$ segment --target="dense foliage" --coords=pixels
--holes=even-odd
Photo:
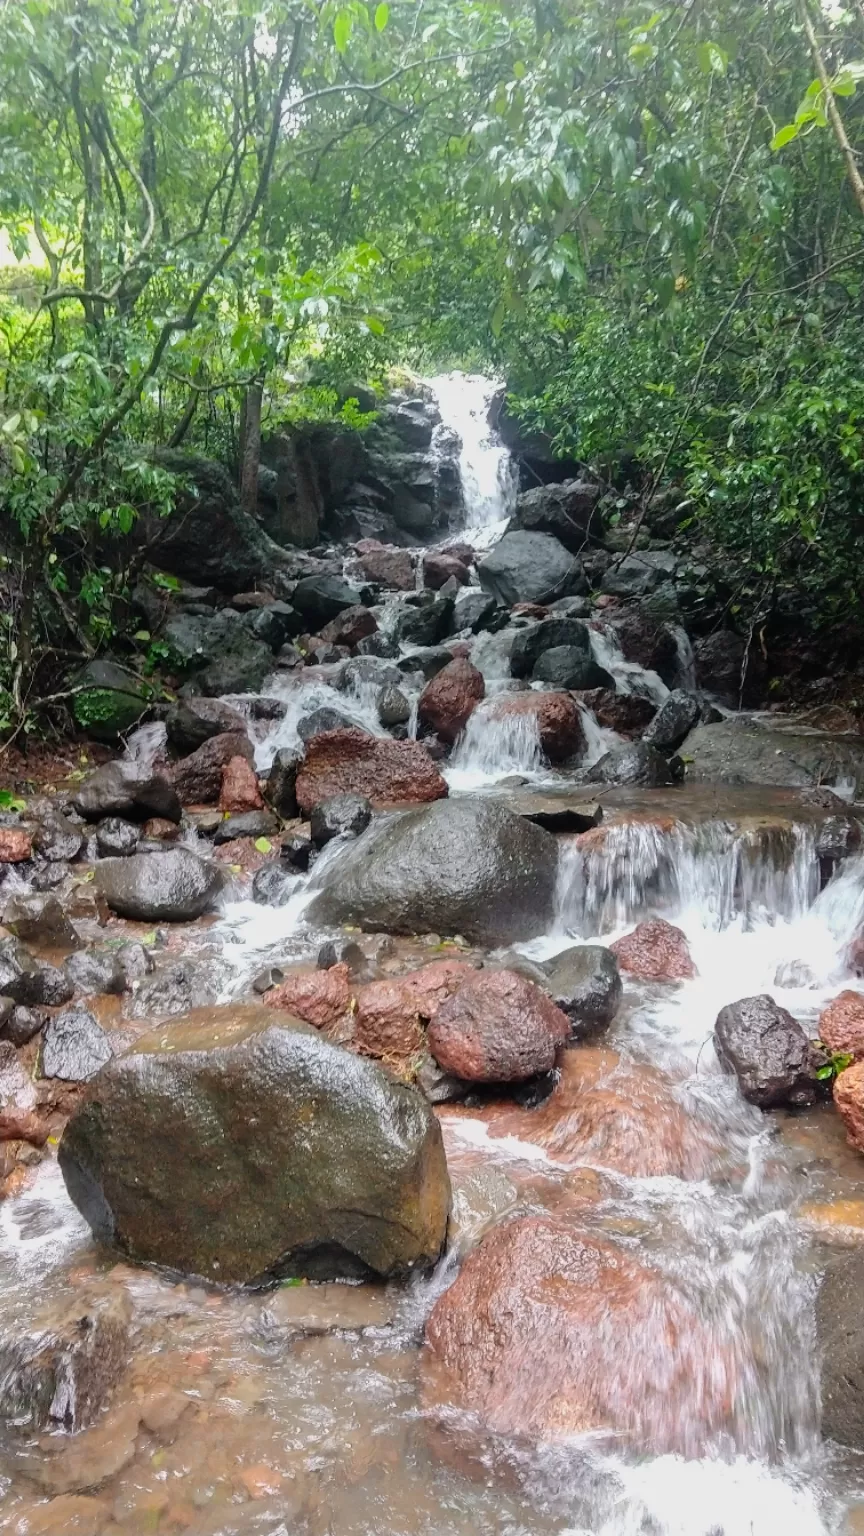
[[[860,1],[820,8],[813,0],[689,0],[658,7],[635,0],[238,0],[21,0],[0,8],[0,219],[9,248],[0,282],[0,487],[7,600],[0,658],[0,723],[21,723],[36,698],[55,686],[56,662],[94,653],[111,634],[115,603],[145,555],[132,536],[141,513],[169,516],[177,487],[150,450],[184,441],[223,457],[253,504],[260,433],[271,422],[345,410],[345,379],[380,379],[395,363],[485,366],[506,375],[514,418],[562,457],[586,462],[633,495],[637,515],[651,519],[653,497],[671,481],[688,522],[734,567],[735,609],[763,616],[793,584],[815,622],[859,605],[857,548],[862,477],[861,279],[864,203],[858,163],[864,11]]]

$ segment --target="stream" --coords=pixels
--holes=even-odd
[[[213,1289],[128,1265],[97,1246],[67,1195],[53,1156],[41,1164],[25,1191],[0,1205],[0,1279],[8,1325],[91,1274],[130,1292],[134,1308],[135,1358],[107,1413],[83,1435],[6,1441],[0,1449],[0,1533],[63,1536],[511,1536],[849,1536],[864,1529],[864,1460],[822,1439],[813,1296],[828,1255],[864,1239],[864,1160],[850,1148],[831,1102],[807,1111],[763,1113],[747,1104],[713,1056],[713,1021],[724,1004],[768,991],[815,1035],[820,1010],[853,980],[844,956],[864,921],[864,857],[841,862],[826,882],[817,847],[818,816],[782,791],[702,786],[611,793],[604,841],[594,850],[562,834],[556,909],[549,931],[517,949],[521,960],[540,962],[581,941],[609,944],[646,916],[662,916],[685,932],[697,975],[678,984],[625,981],[624,1001],[603,1043],[584,1048],[582,1074],[558,1112],[504,1102],[439,1108],[455,1196],[450,1249],[434,1272],[405,1286],[287,1285],[264,1295]],[[639,1309],[614,1346],[639,1445],[616,1445],[590,1431],[542,1445],[502,1444],[472,1468],[438,1455],[419,1379],[424,1322],[480,1235],[505,1215],[576,1210],[584,1229],[614,1241],[673,1284],[698,1322],[698,1338],[673,1338],[650,1307]],[[172,933],[171,950],[213,965],[223,1001],[249,996],[250,980],[267,965],[311,964],[330,933],[309,928],[303,914],[325,876],[332,879],[343,851],[337,839],[280,908],[231,899],[213,922]],[[507,685],[495,633],[479,636],[472,658],[486,676],[487,694],[444,769],[451,795],[565,795],[568,775],[545,766],[533,717],[494,717],[495,695]],[[515,466],[487,429],[488,382],[454,375],[432,381],[445,424],[461,434],[466,539],[480,549],[500,535],[515,497]],[[311,682],[282,673],[262,691],[288,702],[283,720],[256,724],[256,768],[265,772],[279,747],[296,745],[300,717],[328,704],[379,734],[373,691],[337,692],[323,667]],[[611,631],[596,630],[595,656],[622,688],[661,701],[668,690],[657,676],[623,660]],[[389,942],[380,973],[391,974],[440,955],[440,936]],[[583,708],[589,763],[620,741]],[[544,1398],[544,1353],[523,1360],[525,1403]]]

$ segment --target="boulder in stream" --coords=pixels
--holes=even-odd
[[[223,888],[223,873],[216,864],[203,860],[186,848],[174,847],[162,851],[133,855],[127,858],[102,860],[97,867],[95,881],[97,890],[116,914],[137,921],[189,922],[214,909]]]
[[[714,1031],[715,1050],[722,1066],[737,1077],[744,1098],[762,1108],[810,1105],[819,1097],[820,1085],[816,1073],[825,1062],[824,1054],[816,1049],[797,1020],[766,994],[739,1000],[723,1008],[718,1015]]]
[[[447,1074],[463,1081],[487,1083],[521,1082],[551,1070],[559,1047],[570,1033],[569,1020],[541,988],[521,974],[508,970],[483,970],[462,984],[457,992],[439,1006],[428,1029],[428,1046],[434,1058]]]
[[[72,803],[76,811],[88,821],[100,821],[107,817],[119,817],[130,821],[143,822],[154,816],[178,822],[181,818],[181,806],[175,787],[162,775],[131,761],[119,760],[102,765],[81,784],[72,797]]]
[[[485,697],[485,683],[482,673],[466,658],[461,657],[452,661],[428,682],[420,697],[418,708],[418,719],[443,740],[452,745],[463,730],[476,706]]]
[[[482,589],[508,608],[518,603],[546,603],[588,589],[580,561],[567,550],[557,538],[547,533],[514,531],[507,533],[478,566],[478,577]]]
[[[412,741],[401,742],[369,735],[360,729],[328,730],[309,741],[305,761],[297,777],[296,790],[299,808],[306,816],[322,801],[345,794],[357,794],[366,797],[374,807],[431,801],[447,797],[448,785],[422,746]]]
[[[848,989],[840,993],[821,1013],[817,1028],[818,1038],[832,1053],[851,1056],[857,1061],[864,1060],[864,994]]]
[[[108,1036],[88,1010],[78,1007],[64,1010],[51,1017],[46,1025],[43,1040],[41,1063],[42,1076],[75,1083],[87,1082],[111,1059],[112,1049]]]
[[[427,1102],[418,1091],[398,1083],[373,1063],[331,1045],[308,1026],[260,1006],[200,1010],[138,1040],[131,1051],[108,1064],[67,1126],[58,1156],[69,1193],[98,1236],[115,1242],[130,1258],[227,1283],[258,1284],[282,1278],[390,1278],[433,1265],[443,1246],[450,1203],[450,1188],[440,1130]]]
[[[657,918],[643,921],[629,934],[614,942],[610,947],[620,969],[642,980],[653,981],[677,981],[689,979],[696,975],[696,969],[690,954],[686,936],[682,930],[664,919]]]
[[[602,536],[602,519],[596,510],[602,492],[599,486],[587,480],[570,479],[561,482],[537,486],[519,496],[515,512],[508,526],[508,531],[538,532],[553,535],[571,552],[578,555],[585,546],[590,531],[598,541]]]
[[[565,950],[545,964],[548,989],[557,1006],[568,1016],[573,1034],[579,1038],[588,1038],[604,1030],[614,1019],[621,1001],[623,989],[618,963],[611,950],[601,945],[578,945]]]
[[[753,783],[803,788],[845,781],[854,783],[856,799],[864,792],[864,737],[816,731],[799,731],[755,723],[746,716],[698,726],[685,738],[681,751],[686,760],[688,781],[734,784]]]
[[[541,750],[552,764],[564,763],[585,751],[585,737],[580,712],[570,694],[565,692],[540,692],[533,690],[504,696],[495,702],[491,718],[520,717],[535,721]]]
[[[313,808],[310,815],[310,833],[313,844],[319,849],[339,836],[358,836],[366,830],[372,818],[372,805],[367,797],[357,794],[339,794],[322,801]]]
[[[864,1314],[860,1300],[864,1292],[864,1253],[857,1249],[833,1257],[822,1279],[816,1302],[816,1324],[821,1370],[822,1433],[826,1438],[864,1452]]]
[[[585,782],[612,785],[635,785],[656,788],[670,785],[675,781],[667,759],[654,747],[643,742],[631,742],[607,752],[600,760],[591,766],[585,775]]]
[[[79,949],[81,942],[73,925],[65,913],[57,897],[51,893],[20,892],[10,897],[3,910],[2,923],[15,937],[38,946]]]
[[[528,939],[548,930],[553,919],[558,856],[556,838],[491,800],[465,797],[424,807],[376,823],[327,868],[320,893],[309,908],[309,920],[322,926],[353,923],[367,930],[414,934],[432,932],[463,935],[468,941],[496,945]]]
[[[254,760],[254,748],[245,730],[221,733],[210,738],[183,760],[174,765],[172,776],[176,793],[184,805],[216,805],[221,795],[223,770],[234,758],[241,757],[251,764]]]
[[[73,985],[62,971],[51,965],[37,962],[17,939],[10,938],[0,941],[0,995],[11,998],[17,1004],[41,1006],[61,1006],[72,999]]]

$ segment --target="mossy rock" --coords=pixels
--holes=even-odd
[[[134,727],[148,707],[153,691],[138,678],[114,662],[99,659],[89,662],[76,679],[76,686],[88,685],[84,691],[76,695],[73,702],[73,711],[77,724],[96,740],[112,743]]]

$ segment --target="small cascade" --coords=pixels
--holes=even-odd
[[[721,821],[692,826],[633,821],[602,829],[562,847],[559,869],[559,925],[564,931],[586,937],[617,930],[651,915],[697,913],[702,926],[719,932],[738,919],[749,925],[768,919],[796,920],[804,916],[819,893],[820,873],[814,830],[807,824],[739,830]]]
[[[313,682],[292,684],[287,695],[288,712],[256,747],[255,764],[257,771],[263,772],[270,768],[277,752],[282,749],[296,750],[303,746],[297,728],[303,718],[320,709],[327,708],[336,711],[360,729],[377,736],[386,734],[379,721],[376,702],[380,684],[375,682],[358,684],[355,688],[342,692],[321,679]]]
[[[613,676],[618,692],[645,697],[659,707],[666,699],[670,691],[657,673],[625,659],[614,631],[610,628],[591,627],[590,634],[592,653],[597,663]]]
[[[624,738],[612,729],[601,727],[594,713],[578,696],[575,700],[580,713],[586,745],[586,750],[581,765],[585,769],[600,761],[607,753],[624,744]]]
[[[144,773],[152,770],[157,760],[165,755],[167,744],[167,731],[163,721],[151,721],[140,726],[131,732],[126,742],[125,755],[126,760],[135,763]]]
[[[454,750],[449,765],[444,772],[451,790],[458,793],[468,793],[514,775],[538,777],[543,774],[546,766],[541,747],[537,717],[531,714],[520,715],[496,714],[494,700],[488,700],[474,711]]]
[[[685,628],[681,625],[669,626],[674,637],[676,646],[676,664],[675,687],[693,693],[697,687],[695,656],[690,638]]]
[[[459,463],[465,512],[463,529],[466,539],[477,548],[487,548],[500,537],[514,509],[518,488],[518,471],[510,453],[495,437],[488,420],[492,401],[501,385],[486,377],[455,371],[426,381],[435,394],[444,425],[459,436],[461,443]]]

